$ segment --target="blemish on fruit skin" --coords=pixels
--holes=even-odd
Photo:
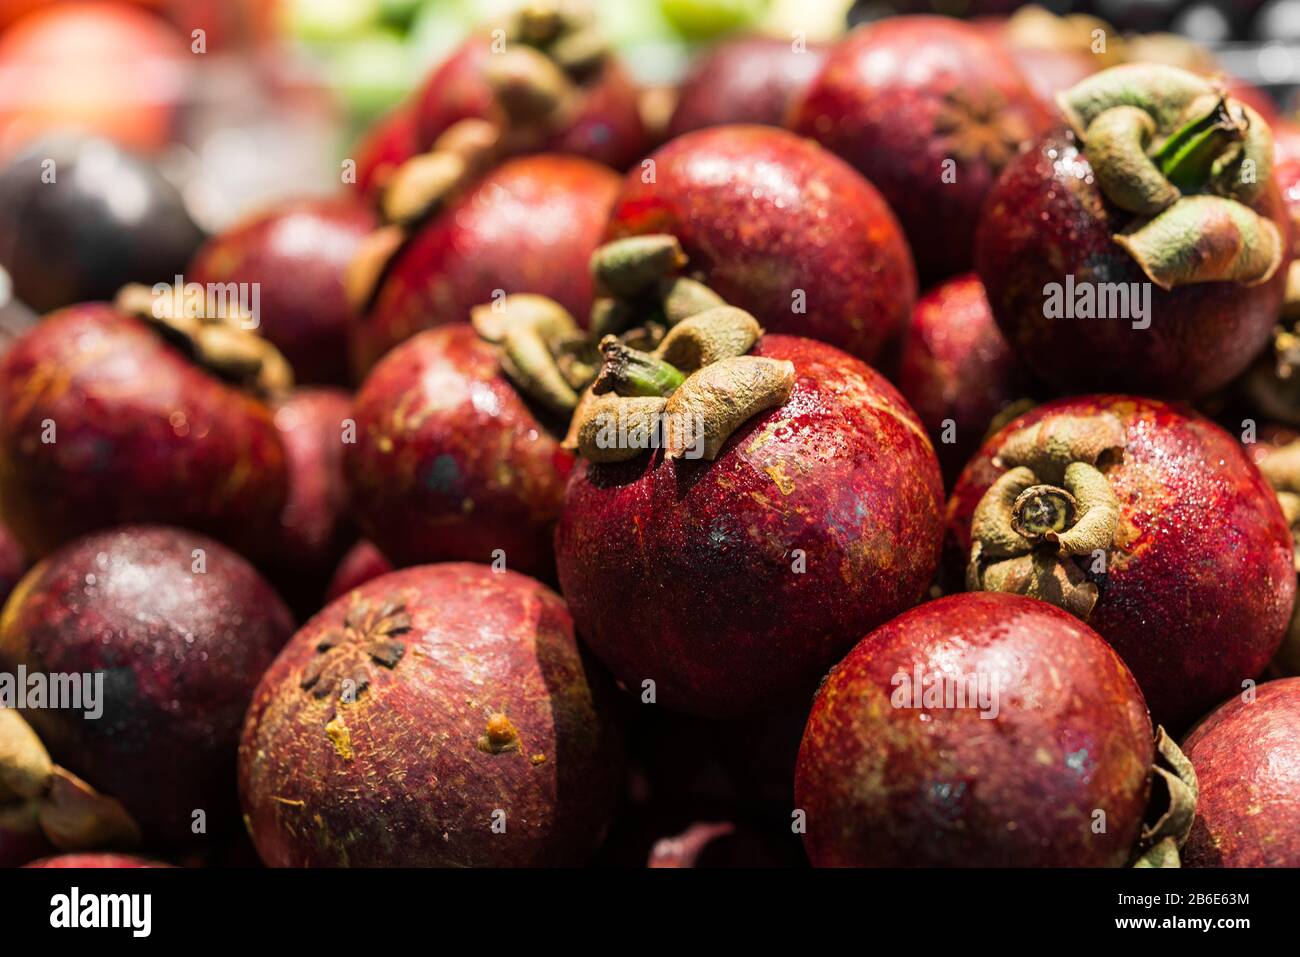
[[[341,715],[336,715],[325,727],[326,733],[340,758],[346,761],[351,761],[354,757],[354,751],[351,743],[350,732],[343,720]]]
[[[516,728],[504,713],[499,712],[491,714],[487,722],[485,733],[476,741],[476,747],[481,751],[492,754],[497,754],[519,750],[518,732]]]

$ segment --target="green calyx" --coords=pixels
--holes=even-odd
[[[1282,237],[1276,225],[1249,207],[1270,181],[1273,151],[1271,130],[1257,112],[1227,96],[1209,80],[1178,68],[1154,64],[1132,64],[1101,71],[1059,95],[1057,101],[1083,147],[1106,199],[1136,217],[1116,238],[1154,283],[1165,289],[1200,282],[1228,281],[1250,286],[1270,280],[1283,260]]]
[[[678,274],[687,262],[677,238],[667,235],[644,235],[613,241],[594,252],[590,268],[601,294],[592,311],[591,331],[600,336],[601,369],[577,407],[565,445],[594,463],[630,460],[651,447],[663,447],[667,458],[714,458],[737,427],[760,411],[785,402],[794,384],[792,363],[747,355],[763,331],[752,314],[730,306],[702,282]]]
[[[198,365],[216,377],[265,400],[281,398],[293,388],[294,378],[291,366],[275,346],[255,330],[257,317],[218,309],[216,313],[209,313],[206,301],[196,301],[182,288],[158,295],[153,288],[140,284],[128,284],[119,290],[114,300],[115,309],[146,322],[164,339],[182,350]]]
[[[1134,851],[1131,866],[1135,868],[1181,868],[1180,853],[1188,838],[1194,821],[1199,795],[1199,785],[1194,767],[1163,727],[1157,727],[1155,744],[1156,756],[1151,770],[1152,786],[1147,815]]]
[[[529,294],[516,294],[471,309],[471,324],[482,339],[497,346],[502,369],[514,385],[526,396],[562,417],[571,414],[578,404],[578,389],[583,388],[594,374],[594,364],[582,362],[582,334],[572,316],[558,303],[546,297]]]
[[[1112,414],[1089,416],[1060,416],[1046,419],[1010,435],[994,462],[1007,469],[990,487],[976,507],[972,527],[972,548],[967,570],[967,590],[998,591],[1022,594],[1048,601],[1087,621],[1100,593],[1084,572],[1100,558],[1105,561],[1113,545],[1120,520],[1119,503],[1104,472],[1127,442],[1123,424]]]

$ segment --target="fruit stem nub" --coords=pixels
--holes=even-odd
[[[671,395],[686,379],[682,372],[669,363],[650,354],[627,346],[615,336],[606,335],[599,345],[604,358],[600,372],[592,388],[593,393],[600,394],[611,392],[624,396],[661,397]]]

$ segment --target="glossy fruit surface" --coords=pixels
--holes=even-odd
[[[729,124],[757,124],[783,127],[791,105],[821,67],[826,57],[826,47],[816,44],[796,48],[793,41],[779,37],[747,36],[722,41],[698,59],[683,84],[668,129],[669,138],[701,128]]]
[[[971,553],[973,514],[992,484],[1007,471],[993,461],[1011,438],[1040,423],[1057,428],[1071,417],[1109,415],[1118,419],[1124,448],[1116,463],[1103,466],[1104,476],[1118,503],[1118,520],[1112,546],[1102,556],[1084,555],[1078,566],[1099,595],[1086,622],[1118,651],[1142,688],[1154,719],[1175,733],[1263,670],[1280,644],[1290,616],[1295,590],[1291,534],[1274,494],[1235,439],[1209,420],[1178,406],[1147,398],[1104,395],[1061,400],[1033,409],[991,438],[958,479],[948,506],[949,556],[952,565],[964,569]]]
[[[349,197],[292,200],[276,205],[237,224],[204,244],[184,274],[187,282],[256,284],[260,303],[259,331],[279,349],[293,368],[297,382],[305,384],[345,384],[349,379],[347,346],[351,313],[344,292],[343,275],[363,239],[377,224],[373,212]]]
[[[1095,632],[1065,612],[1038,601],[1017,596],[984,593],[948,596],[909,611],[868,635],[832,671],[818,692],[803,738],[796,775],[796,806],[807,812],[806,850],[815,866],[1122,866],[1141,827],[1153,754],[1152,726],[1136,683],[1119,658]],[[1097,808],[1105,812],[1105,831],[1094,828]]]
[[[1132,218],[1105,201],[1087,159],[1071,132],[1061,129],[1048,134],[1011,163],[990,194],[978,230],[976,264],[999,326],[1012,348],[1033,371],[1059,391],[1122,390],[1180,398],[1203,396],[1233,379],[1265,347],[1277,317],[1286,283],[1285,262],[1269,282],[1248,287],[1236,282],[1203,282],[1163,290],[1150,281],[1136,261],[1113,238]],[[1133,297],[1124,309],[1119,299],[1106,317],[1088,317],[1081,309],[1054,317],[1046,308],[1048,290],[1079,289],[1078,295],[1102,282]],[[1289,226],[1276,188],[1270,184],[1254,207],[1286,233]]]
[[[31,555],[40,556],[88,531],[131,522],[163,522],[197,528],[254,553],[265,550],[267,533],[275,526],[286,498],[286,457],[267,406],[204,372],[142,322],[102,304],[84,304],[53,313],[14,343],[0,362],[0,508],[13,535]]]
[[[279,598],[247,562],[212,539],[188,531],[154,526],[129,526],[81,538],[34,568],[15,590],[0,622],[0,666],[12,673],[21,665],[30,674],[102,674],[101,715],[85,717],[93,708],[32,708],[23,713],[55,760],[103,793],[122,801],[150,842],[192,843],[239,826],[233,802],[234,754],[239,728],[256,682],[292,632],[292,619]],[[200,816],[205,830],[192,829]]]
[[[1028,394],[1027,376],[1019,366],[996,325],[978,276],[964,275],[940,285],[920,298],[903,341],[896,384],[923,422],[937,451],[947,484],[951,483],[984,439],[997,413]]]
[[[785,404],[756,415],[732,434],[715,460],[665,460],[659,450],[624,463],[596,465],[580,460],[570,480],[555,540],[559,579],[584,640],[625,685],[638,692],[651,679],[659,704],[700,715],[725,718],[773,706],[782,695],[810,685],[860,634],[920,600],[934,572],[940,539],[941,482],[934,453],[916,416],[892,387],[865,364],[825,344],[788,336],[766,336],[750,354],[794,362],[795,390]]]
[[[192,220],[177,189],[147,162],[103,140],[62,137],[34,144],[10,160],[0,173],[0,267],[10,272],[16,296],[40,314],[79,302],[110,299],[128,282],[173,282],[205,236]]]
[[[251,835],[264,862],[272,866],[515,866],[582,863],[599,844],[609,819],[620,775],[621,748],[600,676],[589,671],[578,651],[569,615],[561,598],[531,578],[478,565],[453,563],[407,569],[374,579],[328,606],[298,633],[263,678],[249,712],[240,749],[240,791]]]
[[[356,399],[357,442],[347,446],[345,460],[352,505],[367,537],[400,566],[432,561],[459,560],[490,562],[497,558],[528,574],[548,576],[553,568],[551,536],[573,459],[503,373],[495,350],[465,322],[423,332],[388,354],[365,381]]]
[[[859,28],[832,48],[826,64],[792,112],[792,128],[844,158],[878,188],[903,225],[924,282],[930,282],[970,268],[974,230],[983,199],[1000,172],[1024,143],[1047,128],[1051,114],[1031,91],[1007,52],[966,23],[937,17],[903,17]]]
[[[877,191],[845,164],[815,144],[783,131],[757,126],[729,126],[697,131],[677,138],[652,155],[655,176],[649,182],[639,169],[628,175],[612,215],[608,238],[667,232],[678,237],[689,260],[689,268],[727,302],[751,312],[769,332],[805,336],[829,343],[872,362],[889,336],[904,325],[915,301],[916,285],[910,254],[897,223]]]
[[[583,323],[590,311],[593,288],[587,263],[601,238],[619,181],[609,169],[572,156],[541,155],[510,160],[488,173],[470,191],[418,230],[391,262],[371,307],[355,331],[353,349],[355,369],[363,374],[390,348],[426,328],[468,320],[470,308],[509,294],[527,292],[554,298]]]
[[[1195,768],[1200,789],[1196,817],[1184,854],[1186,867],[1300,867],[1300,799],[1295,784],[1300,775],[1300,677],[1260,684],[1252,701],[1239,696],[1230,699],[1199,724],[1182,747]]]

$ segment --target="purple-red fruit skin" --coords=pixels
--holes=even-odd
[[[375,545],[367,540],[360,540],[341,559],[326,589],[325,598],[327,603],[379,576],[393,571],[394,567]]]
[[[510,160],[491,171],[451,206],[423,225],[392,260],[370,307],[354,328],[352,347],[354,370],[361,376],[388,350],[421,330],[448,323],[468,321],[470,309],[506,294],[531,293],[555,298],[584,326],[590,313],[593,290],[588,263],[600,240],[620,180],[611,170],[575,156],[539,155]]]
[[[1025,377],[993,319],[981,282],[972,274],[952,279],[921,296],[903,340],[896,384],[922,420],[934,444],[947,483],[951,483],[982,442],[995,415],[1012,402],[1025,396]],[[942,441],[951,424],[951,442]]]
[[[13,593],[0,623],[0,668],[13,673],[20,664],[30,673],[63,674],[103,673],[102,717],[87,719],[82,709],[28,709],[24,714],[55,760],[103,793],[121,801],[151,843],[183,844],[203,841],[192,828],[196,810],[206,814],[206,834],[237,827],[234,803],[234,753],[243,716],[258,679],[293,631],[292,618],[276,594],[246,561],[213,540],[187,531],[162,527],[130,526],[89,536],[62,549],[32,570]]]
[[[577,155],[616,169],[625,169],[644,154],[647,141],[638,106],[638,91],[621,64],[611,57],[584,89],[581,102],[570,118],[541,143],[539,150]],[[417,141],[421,149],[428,150],[442,133],[459,120],[474,118],[503,123],[504,118],[485,75],[485,66],[492,53],[492,39],[486,35],[470,37],[430,75],[414,100]]]
[[[366,380],[356,398],[357,442],[346,447],[345,464],[353,509],[366,535],[398,566],[444,560],[493,561],[499,548],[508,567],[546,578],[553,571],[552,530],[563,501],[565,482],[574,462],[501,371],[495,348],[480,339],[469,324],[458,323],[423,332],[388,354]]]
[[[1284,298],[1289,251],[1272,279],[1250,288],[1233,282],[1194,283],[1165,291],[1151,283],[1136,262],[1112,237],[1132,219],[1105,201],[1088,162],[1071,133],[1063,128],[1050,132],[1010,163],[989,195],[979,223],[975,262],[999,327],[1017,355],[1037,375],[1060,392],[1125,391],[1176,398],[1202,397],[1237,377],[1268,342]],[[1122,316],[1075,318],[1048,315],[1048,288],[1064,288],[1069,275],[1076,284],[1126,284],[1134,296],[1149,297],[1145,316],[1138,316],[1135,299]],[[1285,238],[1290,228],[1277,187],[1271,183],[1254,205],[1261,214],[1274,220]]]
[[[376,224],[374,212],[351,197],[300,199],[281,203],[243,221],[205,243],[189,265],[184,278],[188,282],[203,284],[257,284],[260,303],[258,331],[277,347],[291,365],[299,384],[346,384],[349,380],[348,343],[351,312],[344,292],[343,275],[363,240]]]
[[[1002,471],[991,462],[1011,432],[1055,415],[1115,414],[1126,427],[1127,441],[1122,462],[1105,472],[1120,504],[1119,528],[1103,576],[1089,574],[1101,593],[1087,623],[1113,646],[1137,678],[1155,720],[1176,733],[1264,670],[1284,636],[1296,591],[1291,536],[1275,495],[1233,437],[1193,411],[1157,400],[1130,396],[1104,395],[1057,400],[1014,420],[988,441],[959,478],[948,505],[948,563],[950,576],[958,579],[970,553],[972,516],[978,501]]]
[[[612,812],[621,775],[621,745],[603,675],[590,672],[574,640],[572,622],[563,600],[543,585],[517,573],[464,562],[404,569],[373,580],[331,604],[299,632],[264,676],[250,708],[240,748],[240,791],[250,832],[264,862],[272,866],[533,866],[583,863],[599,843]],[[353,632],[332,648],[321,643],[363,604],[408,618],[409,629],[387,628],[387,639],[403,646],[393,667],[378,665]],[[514,735],[506,747],[494,750],[485,734],[503,715]],[[341,682],[359,677],[351,702],[340,697]],[[311,668],[321,669],[315,683],[304,679]],[[328,681],[329,694],[315,694]]]
[[[792,40],[766,36],[744,36],[723,41],[703,55],[696,63],[683,83],[668,129],[669,138],[706,127],[730,124],[759,124],[779,127],[784,125],[791,105],[820,69],[826,57],[826,47],[815,43],[796,50]]]
[[[736,429],[715,460],[665,460],[658,450],[617,466],[578,462],[570,479],[555,539],[559,580],[584,640],[626,686],[640,693],[645,680],[654,680],[656,700],[667,707],[709,717],[739,716],[771,705],[783,695],[810,686],[861,634],[920,600],[934,575],[941,536],[942,484],[935,455],[918,419],[892,386],[865,364],[825,344],[789,336],[765,336],[751,354],[794,362],[796,377],[793,393],[785,405],[758,414]]]
[[[814,143],[787,132],[760,126],[728,126],[696,131],[677,138],[652,155],[654,177],[639,169],[629,174],[615,205],[608,233],[610,239],[649,233],[671,233],[678,237],[689,260],[687,272],[698,275],[728,303],[750,311],[769,332],[818,338],[871,363],[892,334],[904,326],[916,299],[916,281],[911,255],[896,220],[878,192],[849,166]]]
[[[205,373],[143,323],[101,304],[84,304],[53,313],[14,343],[0,362],[0,509],[12,534],[29,554],[39,557],[82,534],[116,525],[139,522],[175,524],[210,534],[252,555],[264,552],[287,496],[286,457],[267,406]]]
[[[1182,855],[1185,867],[1300,867],[1300,678],[1294,677],[1261,684],[1250,701],[1238,695],[1219,707],[1195,728],[1182,747],[1197,772],[1199,791],[1196,818]]]
[[[1019,596],[980,593],[945,597],[909,611],[868,635],[831,671],[815,699],[801,746],[795,781],[796,805],[807,813],[805,847],[814,866],[1122,866],[1143,822],[1153,750],[1152,727],[1139,689],[1122,661],[1096,633],[1068,614],[1045,603]],[[979,677],[993,693],[993,708],[896,706],[901,674],[911,683],[919,669],[922,679]],[[1096,830],[1096,810],[1105,811],[1106,829]]]
[[[832,48],[826,64],[793,110],[791,124],[796,133],[809,136],[849,162],[879,190],[901,222],[924,282],[930,282],[970,269],[975,226],[984,196],[1019,143],[1047,129],[1051,115],[1029,88],[1010,56],[973,26],[941,17],[906,17],[887,20],[858,29]],[[971,124],[970,144],[951,127],[956,123]]]
[[[296,390],[274,408],[274,419],[288,462],[288,497],[280,518],[272,554],[265,565],[282,592],[299,613],[311,614],[320,609],[323,591],[341,558],[356,536],[347,505],[347,492],[343,470],[344,451],[355,429],[351,396],[343,390],[326,387],[310,387]]]

